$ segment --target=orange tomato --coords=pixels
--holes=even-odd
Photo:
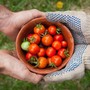
[[[44,57],[39,57],[38,60],[39,63],[38,68],[46,68],[46,67],[48,64],[48,60]]]
[[[51,45],[53,41],[53,37],[49,34],[45,35],[42,39],[42,41],[43,45],[48,46],[50,46]]]
[[[59,41],[55,41],[52,43],[52,47],[57,50],[59,50],[61,47],[61,43]]]
[[[40,51],[40,47],[36,44],[30,44],[29,48],[29,52],[33,54],[36,54]]]
[[[48,30],[49,34],[54,35],[56,34],[56,26],[52,25],[50,26],[49,26]]]
[[[45,28],[44,25],[40,24],[37,24],[34,28],[34,33],[39,34],[41,34],[45,32]]]
[[[41,38],[40,37],[38,34],[33,34],[30,39],[30,43],[34,43],[39,44]]]

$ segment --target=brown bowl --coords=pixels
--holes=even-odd
[[[74,40],[71,33],[68,28],[64,25],[58,22],[52,23],[48,21],[44,18],[38,18],[34,19],[30,21],[21,28],[20,32],[19,32],[17,37],[16,40],[16,48],[17,54],[20,60],[27,66],[30,71],[40,74],[46,74],[62,69],[67,64],[71,57],[73,53],[74,49]],[[52,68],[40,69],[33,66],[28,63],[25,59],[25,54],[21,48],[21,45],[22,41],[28,34],[33,33],[33,30],[34,26],[37,26],[35,25],[39,23],[41,23],[46,27],[47,27],[53,24],[54,25],[61,28],[62,29],[62,33],[64,36],[64,37],[68,44],[68,48],[70,56],[64,60],[62,64],[58,67],[56,68]]]

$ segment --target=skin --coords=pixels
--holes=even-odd
[[[21,27],[29,21],[37,17],[43,17],[41,16],[45,17],[45,13],[42,12],[35,9],[31,10],[16,12],[12,12],[5,7],[1,5],[0,6],[0,32],[3,32],[4,33],[10,38],[14,41],[15,41],[17,35]],[[41,80],[43,76],[41,75],[30,72],[24,64],[19,60],[15,51],[11,51],[13,52],[5,50],[0,50],[0,73],[3,74],[11,76],[20,80],[22,80],[34,83],[36,84],[37,83]]]

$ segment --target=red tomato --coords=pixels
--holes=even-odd
[[[52,47],[48,47],[46,50],[46,55],[49,57],[51,57],[55,55],[56,54],[56,50]]]
[[[27,37],[27,40],[30,41],[30,37],[31,38],[33,34],[29,34]]]
[[[59,50],[61,47],[61,43],[59,41],[55,41],[52,43],[52,47],[56,49],[57,50]]]
[[[59,56],[64,59],[65,57],[66,59],[65,51],[67,50],[63,48],[59,50],[58,53]]]
[[[37,34],[33,34],[30,39],[30,43],[34,43],[39,44],[40,40],[40,36]]]
[[[49,34],[54,35],[56,34],[56,28],[53,24],[52,26],[49,26],[48,30]]]
[[[51,63],[52,63],[57,67],[61,65],[62,61],[61,57],[59,55],[55,55],[51,57]]]
[[[38,54],[39,58],[40,57],[46,56],[45,55],[46,52],[44,48],[40,48],[40,50]]]
[[[43,45],[48,46],[50,46],[51,45],[53,41],[53,37],[49,34],[45,35],[42,39],[42,41]]]
[[[38,59],[39,63],[38,68],[45,68],[48,64],[48,60],[44,57],[39,57]]]
[[[41,34],[45,32],[45,28],[44,25],[40,24],[37,24],[34,28],[34,33],[39,34]]]
[[[36,44],[30,44],[29,48],[29,52],[35,55],[36,54],[40,51],[40,49],[38,45]]]
[[[61,46],[65,48],[66,46],[67,48],[67,42],[66,41],[62,41],[61,44]]]
[[[30,59],[32,56],[33,55],[29,52],[27,52],[25,56],[26,58],[26,60],[30,60]]]
[[[64,38],[62,34],[58,34],[54,36],[54,41],[61,41],[59,42],[63,41]]]

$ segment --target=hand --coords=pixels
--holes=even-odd
[[[86,14],[84,12],[80,12],[76,11],[78,12],[72,11],[68,11],[64,12],[50,12],[46,13],[47,17],[47,21],[48,20],[52,22],[58,22],[56,21],[66,23],[67,26],[69,27],[72,34],[74,38],[75,42],[75,48],[74,53],[72,57],[68,63],[65,68],[59,71],[57,71],[53,73],[49,74],[44,77],[44,80],[47,82],[58,81],[60,82],[65,80],[76,79],[81,78],[84,74],[85,70],[84,61],[84,59],[86,63],[87,62],[86,58],[84,57],[88,55],[85,55],[89,52],[90,48],[90,46],[88,49],[87,46],[88,48],[87,44],[90,43],[90,22],[87,22],[87,19],[88,21]],[[89,65],[90,68],[90,58],[89,59],[88,57],[90,57],[90,53],[89,54],[87,58],[88,58],[88,62],[87,64]],[[90,16],[89,19],[90,21]]]
[[[5,33],[8,36],[13,40],[15,40],[18,33],[20,29],[24,24],[33,19],[37,17],[45,16],[44,13],[34,9],[35,10],[31,10],[16,12],[12,12],[5,8],[4,6],[0,5],[0,28],[1,32]],[[18,79],[23,80],[34,83],[38,83],[42,78],[42,75],[40,75],[30,72],[24,64],[20,61],[19,60],[17,57],[17,55],[13,56],[13,54],[11,52],[7,51],[0,50],[0,73],[3,74],[9,75],[13,77]]]
[[[35,9],[24,11],[16,12],[12,12],[5,8],[4,6],[0,5],[0,31],[6,34],[6,35],[10,37],[10,39],[15,40],[18,33],[21,27],[29,21],[35,18],[40,17],[45,17],[45,13],[37,10]]]
[[[41,80],[43,76],[41,75],[36,74],[29,71],[25,65],[18,59],[15,51],[13,52],[5,50],[0,50],[0,73],[3,74],[11,76],[20,80],[29,81],[27,82],[37,83]]]

